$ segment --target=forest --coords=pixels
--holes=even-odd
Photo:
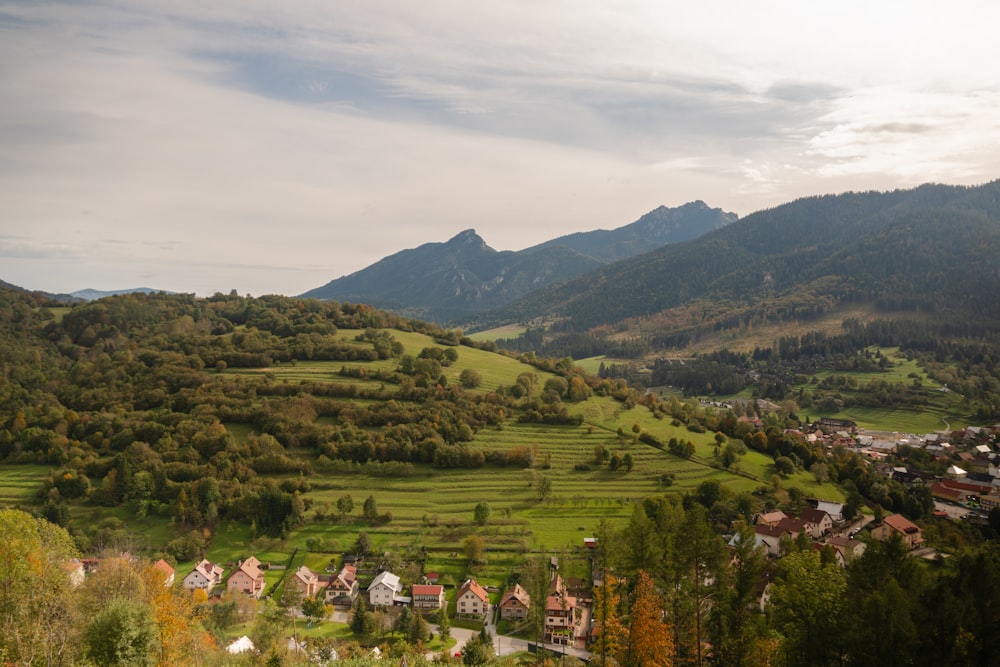
[[[5,470],[42,465],[50,471],[28,502],[0,513],[6,539],[0,547],[0,656],[18,664],[237,664],[218,648],[234,627],[211,604],[149,582],[148,563],[161,556],[178,565],[202,557],[228,522],[248,526],[251,536],[283,540],[309,526],[329,525],[347,512],[317,505],[313,494],[353,466],[367,466],[376,485],[420,471],[531,470],[531,508],[557,513],[562,505],[548,505],[550,461],[529,447],[482,445],[486,437],[523,424],[588,431],[585,407],[599,400],[648,415],[650,424],[607,434],[614,447],[583,445],[574,468],[619,476],[636,475],[653,457],[680,472],[656,473],[657,492],[630,498],[625,520],[599,522],[600,551],[587,573],[606,572],[594,598],[601,615],[592,653],[605,665],[722,665],[991,664],[1000,612],[999,513],[978,526],[936,518],[928,489],[884,478],[854,450],[821,447],[796,434],[800,416],[787,410],[762,414],[760,428],[743,418],[748,409],[710,410],[691,400],[642,392],[620,378],[590,376],[565,357],[505,353],[451,331],[362,306],[280,297],[125,295],[67,308],[30,294],[0,289],[0,455]],[[752,546],[752,515],[772,508],[800,512],[808,499],[794,481],[819,474],[845,496],[845,515],[901,513],[922,524],[944,555],[933,562],[911,558],[897,542],[875,543],[844,569],[834,563],[834,554],[805,541],[787,543],[781,560],[767,561]],[[73,520],[84,508],[109,508],[138,521],[154,516],[169,519],[169,536],[70,593],[59,562],[107,552],[117,546],[115,532]],[[285,665],[311,660],[282,650],[278,641],[287,612],[278,596],[256,603],[247,623],[266,658]],[[958,384],[978,367],[996,368],[986,350],[969,344],[920,349]],[[486,369],[449,375],[451,366],[472,349],[514,359],[529,369],[498,383]],[[847,343],[814,339],[782,342],[777,349],[800,361],[803,348],[849,359]],[[321,379],[277,380],[272,372],[322,360],[337,369]],[[775,360],[761,351],[749,356],[720,355],[705,366],[729,368]],[[387,633],[362,629],[343,654],[387,642]],[[372,530],[396,520],[367,502],[358,522]],[[531,547],[504,577],[504,584],[530,580]],[[125,656],[107,628],[128,629],[142,655]],[[680,478],[693,465],[719,476],[688,484]],[[876,328],[848,325],[846,334],[868,342],[878,335]],[[399,340],[416,331],[434,342],[417,351]],[[740,467],[754,457],[774,473],[764,478]],[[419,665],[421,651],[392,644]],[[769,582],[771,603],[762,610],[758,599]],[[949,362],[968,354],[968,371]],[[484,521],[507,529],[500,514]],[[424,517],[424,531],[436,527],[437,518]]]

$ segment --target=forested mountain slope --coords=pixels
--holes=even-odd
[[[635,318],[649,318],[694,305],[717,318],[709,326],[737,326],[740,320],[761,316],[779,320],[814,316],[843,302],[869,303],[885,312],[930,313],[953,320],[995,321],[1000,315],[1000,268],[995,261],[1000,245],[1000,181],[973,188],[927,185],[908,191],[852,193],[807,198],[755,214],[689,242],[666,246],[632,259],[605,266],[565,284],[538,291],[501,310],[481,316],[482,327],[515,321],[559,322],[556,331],[578,333]]]
[[[738,216],[708,206],[700,201],[675,208],[659,207],[633,223],[613,230],[599,230],[568,235],[519,251],[495,251],[472,229],[464,231],[445,243],[429,243],[393,254],[366,268],[304,293],[303,297],[369,304],[413,317],[444,323],[465,319],[475,313],[499,307],[542,287],[566,281],[610,262],[640,254],[662,245],[690,239],[733,222]]]

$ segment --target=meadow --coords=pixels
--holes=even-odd
[[[425,570],[441,572],[445,581],[457,584],[472,575],[486,585],[501,588],[509,574],[532,552],[584,558],[583,538],[593,536],[602,518],[622,527],[631,515],[633,503],[654,494],[692,492],[705,481],[718,481],[732,493],[750,492],[771,484],[774,471],[770,457],[750,450],[730,472],[722,469],[714,459],[714,433],[694,433],[641,405],[630,405],[610,397],[591,396],[587,401],[565,404],[570,414],[582,416],[580,425],[548,425],[507,419],[501,426],[484,428],[475,434],[472,445],[487,451],[505,451],[520,447],[534,455],[530,467],[501,467],[489,464],[479,469],[438,469],[425,464],[407,464],[398,475],[382,476],[378,465],[320,461],[307,449],[292,452],[313,462],[305,521],[292,529],[285,539],[252,537],[249,526],[225,520],[217,526],[205,555],[215,562],[232,563],[253,553],[262,561],[290,568],[268,570],[268,584],[273,587],[284,574],[304,564],[316,571],[338,568],[363,530],[378,552],[409,558],[426,552]],[[126,507],[109,508],[85,503],[71,506],[73,525],[124,530],[135,537],[135,547],[155,553],[184,530],[171,520],[169,507],[154,508],[147,516],[136,516]],[[514,385],[522,373],[538,375],[537,392],[552,375],[507,356],[461,346],[455,363],[441,370],[449,383],[457,383],[464,368],[476,369],[483,377],[479,393]],[[277,383],[321,382],[370,384],[378,380],[341,377],[341,367],[363,368],[370,374],[397,369],[397,359],[368,362],[299,361],[261,369],[226,369],[225,374],[269,374]],[[0,466],[0,502],[6,505],[29,502],[51,470],[45,466],[5,466]],[[842,501],[843,493],[830,484],[819,486],[811,474],[800,472],[781,480],[782,487],[798,487],[808,495]],[[671,437],[694,442],[696,455],[686,460],[638,440],[637,433],[646,432],[665,444]],[[428,335],[393,330],[393,337],[413,356],[436,344]],[[630,454],[634,466],[613,471],[594,459],[598,446],[622,456]],[[380,513],[391,513],[391,521],[375,526],[361,520],[361,507],[368,496],[375,499]],[[486,549],[482,562],[470,563],[462,544],[471,534],[482,538]],[[244,441],[255,433],[248,423],[225,423],[235,441]],[[473,522],[474,507],[484,500],[492,510],[484,526]],[[337,516],[337,499],[351,495],[355,509],[346,517]],[[340,340],[370,349],[370,344],[354,341],[360,331],[340,330]],[[538,488],[543,477],[551,488],[543,497]],[[177,563],[179,572],[186,572],[193,563]]]

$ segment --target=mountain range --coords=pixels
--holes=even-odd
[[[444,323],[453,323],[468,320],[478,313],[498,308],[545,286],[563,282],[610,263],[633,257],[667,244],[682,242],[733,223],[739,217],[697,201],[675,208],[659,207],[632,223],[613,230],[599,230],[566,235],[520,251],[495,251],[472,229],[466,230],[444,243],[429,243],[391,255],[362,270],[334,280],[300,296],[368,304],[414,318]]]
[[[656,348],[682,343],[698,336],[768,322],[786,323],[815,320],[847,308],[865,309],[876,318],[919,318],[957,334],[1000,332],[1000,180],[974,187],[931,185],[889,192],[857,192],[805,198],[754,214],[691,241],[661,247],[637,257],[607,265],[563,283],[537,290],[502,308],[478,316],[475,325],[484,328],[515,322],[535,324],[551,340],[584,334],[600,337],[643,337]]]

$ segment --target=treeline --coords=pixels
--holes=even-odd
[[[649,498],[635,506],[629,523],[619,531],[602,522],[597,532],[599,550],[594,561],[599,583],[594,595],[595,643],[590,647],[596,664],[636,664],[635,649],[656,636],[659,665],[991,665],[1000,642],[992,629],[1000,619],[1000,548],[995,527],[952,526],[942,519],[927,523],[929,532],[948,525],[956,545],[952,557],[928,564],[914,558],[897,536],[886,542],[870,541],[863,554],[840,559],[831,546],[817,547],[806,533],[783,542],[781,559],[768,561],[755,543],[749,494],[736,494],[707,481],[693,493]],[[655,605],[656,625],[635,623],[644,577],[650,577],[658,595],[647,603]],[[764,488],[755,494],[769,508],[798,513],[805,506],[803,498],[793,493],[784,498]]]

